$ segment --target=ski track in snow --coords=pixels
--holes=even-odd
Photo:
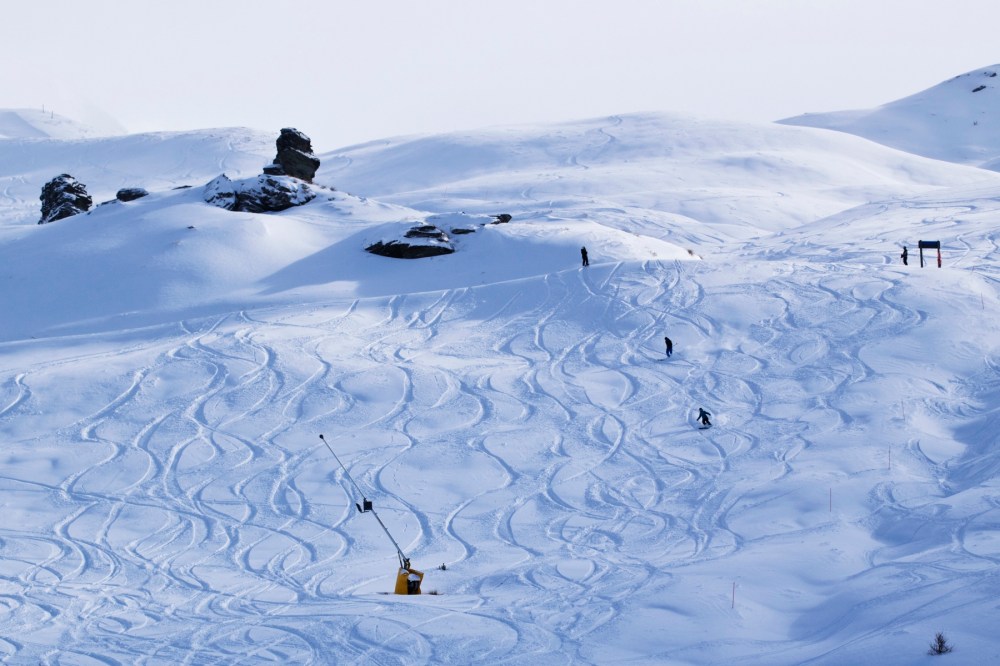
[[[0,423],[11,435],[4,492],[30,493],[39,509],[25,530],[4,532],[0,601],[4,629],[0,652],[9,663],[244,664],[281,660],[299,664],[461,662],[471,654],[506,663],[591,663],[600,661],[593,640],[634,617],[637,599],[668,592],[684,578],[717,584],[719,617],[728,614],[726,564],[764,541],[816,539],[856,520],[891,533],[894,514],[909,515],[914,495],[871,460],[843,461],[844,477],[856,473],[869,481],[869,495],[839,513],[824,511],[838,479],[817,477],[817,497],[790,500],[817,506],[764,531],[752,516],[783,498],[782,481],[813,472],[812,456],[839,439],[857,437],[851,404],[877,376],[863,360],[866,347],[925,324],[926,314],[898,300],[891,279],[843,274],[852,267],[794,265],[766,282],[717,281],[707,267],[654,262],[598,265],[529,281],[286,310],[247,311],[189,323],[124,351],[104,352],[114,362],[96,394],[49,397],[53,385],[77,367],[93,368],[91,354],[38,363],[0,383]],[[402,547],[427,574],[422,598],[387,596],[395,569],[395,556],[377,525],[352,507],[359,498],[316,435],[323,431]],[[956,520],[928,505],[926,513],[952,533],[952,558],[982,562],[984,578],[1000,559],[975,545],[1000,521],[999,503],[984,500],[981,509]],[[901,563],[890,546],[870,550],[867,567],[853,574],[854,585],[876,584],[881,576],[908,576],[914,587],[940,599],[958,582],[922,562]],[[822,630],[790,626],[787,635],[815,648],[796,653],[796,660],[836,654],[825,642],[855,621],[832,609]],[[50,400],[75,400],[80,414],[46,442],[29,434]],[[894,453],[913,479],[945,479],[953,472],[925,455],[913,437]],[[783,640],[757,644],[751,632],[740,639],[755,663],[782,661]],[[732,321],[726,305],[752,296],[763,304],[757,321]],[[664,626],[663,654],[704,645]],[[77,468],[44,469],[61,456],[54,447],[80,450]],[[715,428],[699,432],[692,421],[699,405],[714,413]],[[976,390],[997,392],[995,361]],[[776,405],[763,386],[781,386],[784,404]],[[674,337],[675,355],[664,359],[663,335]],[[865,602],[871,606],[899,603],[890,595]],[[945,396],[925,409],[952,409]],[[430,506],[422,497],[449,500]]]

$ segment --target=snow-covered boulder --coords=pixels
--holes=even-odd
[[[455,249],[446,233],[434,225],[421,225],[408,229],[401,238],[383,239],[365,248],[368,252],[382,256],[407,259],[423,258],[453,253]]]
[[[248,212],[275,212],[298,206],[304,205],[316,197],[317,193],[309,184],[297,178],[289,176],[275,176],[264,174],[254,179],[239,181],[245,186],[237,192],[237,210]]]
[[[149,192],[145,189],[140,187],[134,187],[130,188],[121,188],[116,194],[116,200],[126,202],[131,201],[148,196]]]
[[[203,198],[206,203],[228,210],[236,210],[237,200],[237,194],[236,185],[226,174],[222,174],[217,177],[205,185],[203,191]]]
[[[202,198],[208,203],[231,211],[261,213],[281,211],[307,203],[317,197],[317,189],[299,179],[287,176],[276,176],[265,174],[252,178],[233,181],[223,174],[206,184]]]
[[[93,204],[91,196],[87,193],[85,185],[81,183],[68,174],[61,174],[44,185],[40,197],[42,202],[41,217],[38,224],[44,224],[75,215],[90,210]]]

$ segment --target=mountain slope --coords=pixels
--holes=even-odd
[[[233,178],[255,174],[275,157],[274,137],[261,132],[240,128],[186,132],[152,133],[64,141],[48,139],[0,139],[0,232],[7,226],[36,224],[40,216],[39,197],[43,184],[62,173],[70,173],[84,184],[96,203],[113,199],[117,191],[124,187],[143,187],[152,192],[181,186],[202,185],[225,171]]]
[[[684,233],[686,242],[701,243],[710,235],[718,240],[743,239],[791,228],[865,202],[918,193],[932,187],[957,185],[986,178],[980,171],[952,168],[878,146],[851,136],[773,125],[714,122],[665,114],[638,114],[538,127],[510,127],[478,132],[392,139],[343,149],[324,155],[318,179],[340,189],[422,209],[440,208],[495,212],[498,206],[517,216],[577,217],[598,209],[603,222],[630,227],[649,222],[651,235],[664,228]]]
[[[1000,112],[1000,64],[966,73],[929,89],[874,109],[823,113],[811,113],[778,121],[784,124],[830,129],[856,135],[911,153],[936,159],[1000,170],[1000,123],[995,122]]]
[[[533,128],[390,140],[326,155],[318,181],[339,191],[277,215],[230,213],[202,203],[199,188],[167,190],[39,227],[12,215],[0,229],[0,474],[5,520],[0,526],[0,656],[13,663],[232,664],[422,663],[851,664],[919,663],[937,630],[957,646],[948,663],[977,664],[1000,660],[995,628],[1000,404],[1000,274],[1000,174],[908,155],[855,137],[802,128],[724,125],[648,115]],[[234,154],[226,141],[201,133],[170,144],[185,151],[144,151],[143,143],[65,142],[58,149],[106,189],[108,146],[136,146],[119,163],[141,167],[126,178],[196,179]],[[402,262],[365,254],[364,242],[437,213],[513,213],[513,220],[463,236],[455,255]],[[372,500],[390,534],[425,577],[422,596],[392,596],[396,550],[374,518],[353,508],[363,497]],[[941,239],[943,267],[899,263],[899,244]],[[32,144],[24,142],[7,182],[40,187]],[[692,420],[699,406],[713,413],[714,428],[699,431]],[[317,436],[322,433],[351,474],[352,484]],[[591,266],[579,266],[579,245],[590,248]],[[674,339],[674,356],[664,357],[663,335]]]
[[[107,136],[108,132],[104,132],[62,115],[35,109],[0,109],[0,139],[48,139],[71,140]]]
[[[159,322],[182,311],[206,313],[285,303],[305,296],[370,296],[453,288],[555,273],[578,264],[580,246],[588,246],[595,261],[687,260],[778,230],[787,230],[871,200],[909,195],[969,181],[1000,183],[994,174],[910,156],[851,137],[793,128],[714,123],[648,114],[554,126],[520,128],[392,141],[325,155],[316,182],[338,188],[321,201],[275,215],[230,213],[203,203],[200,186],[223,170],[235,176],[257,173],[272,150],[265,136],[236,129],[132,136],[74,142],[11,142],[0,163],[7,183],[7,244],[0,246],[0,273],[7,285],[7,308],[17,314],[0,322],[0,340]],[[484,226],[477,235],[455,236],[457,254],[413,263],[377,258],[361,251],[367,245],[438,213],[461,211],[486,215],[513,213],[513,224]],[[148,198],[96,207],[90,214],[36,227],[37,191],[51,172],[64,168],[85,182],[98,201],[125,185],[142,185],[154,191]],[[179,183],[196,185],[186,190],[165,189]],[[361,198],[341,193],[346,189],[365,195]]]

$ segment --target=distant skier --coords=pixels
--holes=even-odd
[[[671,340],[669,337],[665,337],[664,339],[666,347],[666,356],[669,357],[672,355],[672,351],[673,345]]]
[[[589,266],[589,262],[588,253],[585,246],[581,248],[582,266]]]
[[[697,420],[701,422],[704,428],[711,427],[711,423],[709,417],[711,414],[702,408],[699,408],[699,412],[697,418]]]
[[[908,265],[908,251],[906,246],[904,246],[902,252],[901,257],[903,265]]]

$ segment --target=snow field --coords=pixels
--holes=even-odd
[[[890,357],[898,372],[875,372],[863,358],[883,358],[886,338],[922,347],[942,308],[965,312],[976,304],[958,294],[936,295],[921,312],[906,305],[898,267],[832,269],[787,265],[770,277],[771,266],[646,262],[603,264],[510,284],[245,312],[120,334],[124,341],[85,335],[47,343],[45,354],[2,388],[0,420],[10,437],[2,462],[7,502],[25,513],[13,523],[33,527],[5,533],[8,617],[10,657],[39,658],[56,641],[67,658],[194,663],[247,663],[287,657],[299,663],[326,663],[331,649],[344,661],[454,661],[474,650],[497,659],[713,663],[721,653],[757,663],[847,659],[911,649],[961,594],[973,606],[989,603],[980,588],[996,557],[987,527],[994,510],[980,501],[940,513],[965,486],[948,476],[948,462],[964,454],[953,433],[962,422],[997,418],[977,398],[996,379],[986,370],[963,387],[916,379],[928,365],[922,358]],[[316,436],[324,432],[408,555],[427,573],[421,599],[389,597],[395,554],[377,523],[354,511],[352,490]],[[702,404],[715,414],[715,429],[693,429],[693,410]],[[666,362],[661,348],[664,331],[675,339],[675,356]],[[862,629],[888,623],[893,633]]]
[[[21,139],[10,165],[0,247],[5,316],[0,322],[0,494],[7,519],[0,533],[0,652],[12,664],[459,663],[487,659],[511,663],[832,664],[919,663],[935,631],[946,631],[957,663],[988,663],[1000,650],[992,628],[997,592],[996,430],[998,423],[997,175],[905,155],[848,137],[798,128],[734,127],[649,114],[535,129],[380,142],[325,155],[321,182],[339,187],[329,199],[274,216],[232,214],[202,205],[197,190],[165,191],[38,229],[25,213],[42,177],[25,165],[37,146]],[[464,237],[456,255],[409,263],[370,256],[359,249],[387,230],[459,209],[480,216],[510,211],[515,220]],[[206,149],[136,151],[134,168],[171,182],[208,180],[241,151],[225,130],[208,136],[158,137]],[[425,579],[421,597],[391,596],[396,553],[319,439],[323,433]],[[43,143],[88,165],[103,164],[123,140]],[[916,239],[943,240],[945,267],[917,267]],[[700,405],[713,413],[713,429],[694,427]],[[579,245],[591,248],[591,267],[579,268]],[[910,267],[898,263],[903,243],[910,245]],[[664,356],[663,335],[676,343],[672,359]]]

